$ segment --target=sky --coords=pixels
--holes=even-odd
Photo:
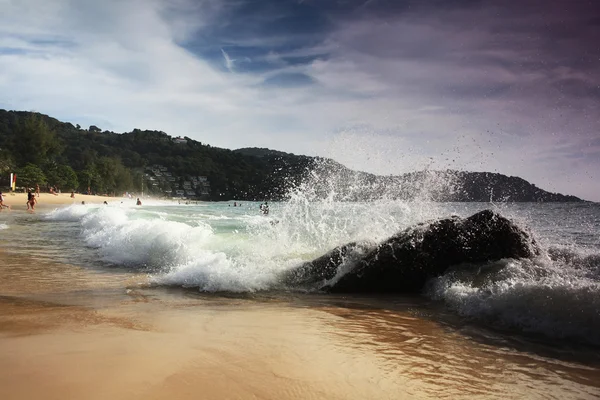
[[[593,0],[109,0],[0,0],[0,108],[41,112],[66,122],[120,132],[142,129],[162,130],[173,136],[185,136],[222,148],[263,147],[299,154],[330,157],[353,169],[385,175],[426,169],[452,169],[495,172],[521,177],[544,189],[600,202],[600,4]]]

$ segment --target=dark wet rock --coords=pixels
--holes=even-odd
[[[286,285],[293,287],[304,287],[308,289],[312,288],[321,287],[329,280],[335,276],[339,267],[347,265],[351,266],[362,260],[366,254],[376,248],[377,244],[373,242],[368,242],[354,242],[344,245],[336,247],[327,253],[288,272],[284,278]]]
[[[287,284],[297,286],[314,286],[322,283],[320,288],[332,292],[413,293],[420,292],[428,279],[443,274],[449,267],[464,264],[476,264],[506,258],[528,258],[540,252],[531,234],[508,219],[490,210],[484,210],[465,219],[454,217],[415,226],[399,233],[377,245],[366,243],[351,243],[337,248],[326,254],[287,273],[284,280]]]

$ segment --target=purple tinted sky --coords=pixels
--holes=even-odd
[[[172,135],[185,135],[212,145],[229,148],[266,147],[301,154],[329,156],[353,168],[386,175],[426,168],[489,171],[521,176],[542,188],[600,201],[600,5],[595,1],[510,1],[294,0],[110,0],[106,1],[36,0],[0,0],[0,107],[46,113],[65,121],[125,132],[135,128],[164,130]]]

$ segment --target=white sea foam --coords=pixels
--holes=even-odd
[[[46,219],[58,221],[70,221],[75,222],[80,221],[83,216],[87,214],[90,210],[90,206],[75,204],[65,207],[57,208],[50,212],[45,216]]]
[[[558,338],[569,338],[600,345],[600,282],[598,278],[599,258],[595,256],[595,261],[582,257],[583,262],[565,263],[558,259],[553,260],[545,256],[532,260],[503,260],[483,266],[476,272],[468,272],[455,270],[433,280],[427,290],[427,294],[434,299],[442,300],[452,309],[462,315],[509,328],[514,328],[527,332],[536,333]]]
[[[0,230],[4,230],[9,228],[10,227],[6,224],[2,223],[1,225],[0,223]]]
[[[212,220],[226,223],[233,218],[198,218],[189,213],[186,222],[177,221],[186,217],[176,214],[165,214],[152,208],[99,207],[75,205],[51,212],[46,218],[63,221],[79,221],[81,225],[81,235],[87,245],[97,249],[103,260],[115,265],[136,268],[151,267],[151,282],[163,285],[194,286],[204,291],[251,291],[267,289],[276,284],[277,272],[300,261],[291,257],[283,257],[288,250],[276,245],[264,234],[251,238],[238,221],[238,229],[228,228],[226,233],[215,235],[213,229],[207,222]],[[264,217],[261,222],[268,228],[272,227]]]
[[[81,221],[84,239],[88,245],[99,249],[103,257],[107,261],[118,264],[164,268],[185,263],[197,256],[196,250],[202,248],[213,234],[209,226],[191,226],[182,222],[168,221],[158,218],[136,218],[137,210],[126,210],[106,207],[98,209],[85,215]]]
[[[151,282],[163,285],[172,285],[198,288],[202,291],[215,292],[219,291],[240,292],[249,292],[272,289],[277,286],[277,274],[282,264],[275,262],[266,262],[257,265],[251,257],[232,258],[221,252],[215,252],[205,251],[194,260],[182,265],[175,266],[167,273],[156,274],[151,277]]]

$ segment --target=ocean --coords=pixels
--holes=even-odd
[[[141,293],[163,302],[179,298],[199,304],[277,304],[284,309],[303,308],[334,316],[340,322],[335,331],[348,343],[359,337],[357,344],[365,356],[378,358],[388,367],[370,377],[371,384],[381,386],[395,374],[426,382],[425,392],[443,397],[595,398],[600,397],[600,203],[440,203],[421,201],[380,200],[367,202],[316,201],[295,195],[287,202],[269,202],[269,215],[259,212],[260,201],[185,202],[144,199],[142,207],[127,199],[106,205],[74,205],[42,209],[34,213],[0,212],[0,247],[6,260],[15,257],[84,269],[106,281],[119,282],[109,287],[124,294]],[[381,241],[412,225],[455,215],[465,217],[489,208],[530,230],[543,251],[533,259],[504,259],[479,265],[476,271],[451,270],[428,282],[419,296],[381,294],[343,295],[286,286],[280,279],[282,273],[317,257],[342,244],[360,240]],[[73,282],[80,303],[89,295],[102,308],[102,288],[88,288],[80,282]],[[32,277],[39,281],[55,279],[68,288],[70,274]],[[46,290],[44,300],[62,301]],[[383,387],[391,399],[396,387]],[[1,273],[7,275],[10,263],[3,263]]]

